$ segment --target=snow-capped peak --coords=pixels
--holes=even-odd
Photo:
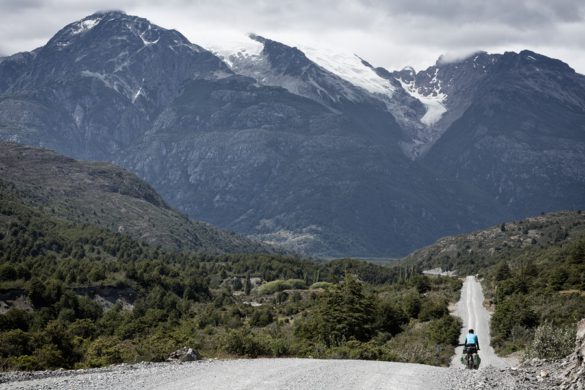
[[[375,93],[392,96],[395,89],[389,81],[379,76],[372,67],[368,66],[364,62],[359,56],[355,55],[334,52],[327,49],[318,49],[303,46],[298,48],[312,61],[320,66],[342,78],[356,86],[360,87],[371,93]]]

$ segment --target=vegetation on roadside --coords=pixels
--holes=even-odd
[[[491,301],[495,304],[495,312],[492,318],[492,341],[497,350],[504,353],[525,350],[530,357],[551,358],[565,356],[574,350],[574,326],[580,319],[585,318],[585,236],[580,236],[563,244],[543,250],[534,250],[526,251],[509,261],[501,261],[486,271],[486,283]]]
[[[273,254],[206,255],[199,253],[174,251],[141,243],[129,237],[91,225],[61,220],[25,204],[12,194],[0,193],[0,301],[9,305],[0,315],[0,369],[31,369],[96,367],[114,363],[165,360],[172,351],[185,346],[192,347],[205,357],[260,356],[286,356],[375,359],[444,365],[448,363],[459,333],[460,323],[448,315],[448,302],[456,300],[461,283],[457,279],[442,277],[431,278],[349,259],[321,263]]]

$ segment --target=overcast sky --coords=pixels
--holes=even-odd
[[[130,14],[144,17],[161,26],[178,30],[194,43],[204,46],[231,39],[243,39],[246,33],[253,32],[290,45],[323,47],[346,53],[355,53],[377,66],[383,66],[391,70],[411,65],[420,70],[432,65],[442,53],[456,57],[480,50],[495,52],[528,49],[563,60],[579,72],[585,75],[585,0],[272,0],[111,0],[0,0],[0,55],[7,55],[41,46],[63,26],[100,10],[120,9]]]

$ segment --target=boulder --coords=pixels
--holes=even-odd
[[[181,361],[179,362],[194,361],[199,360],[199,358],[196,352],[191,348],[184,347],[171,353],[168,358],[167,361]]]

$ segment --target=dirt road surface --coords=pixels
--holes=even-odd
[[[497,356],[494,351],[490,343],[490,314],[483,305],[484,297],[481,285],[474,276],[467,276],[464,282],[461,292],[461,297],[458,303],[454,314],[460,317],[463,321],[462,333],[460,337],[460,343],[463,343],[468,329],[473,329],[478,336],[480,347],[481,367],[485,367],[492,366],[498,368],[505,368],[510,366],[509,362]],[[465,369],[459,360],[463,352],[463,347],[458,347],[451,363],[451,367]]]
[[[206,361],[178,364],[142,364],[110,367],[105,369],[85,370],[86,372],[61,372],[49,373],[47,377],[33,378],[0,384],[0,389],[111,389],[226,390],[273,390],[277,389],[290,390],[312,389],[335,390],[343,389],[394,390],[412,389],[416,390],[443,389],[453,389],[454,386],[446,372],[450,369],[415,364],[395,363],[371,361],[340,360],[296,359],[248,359],[224,361]]]

